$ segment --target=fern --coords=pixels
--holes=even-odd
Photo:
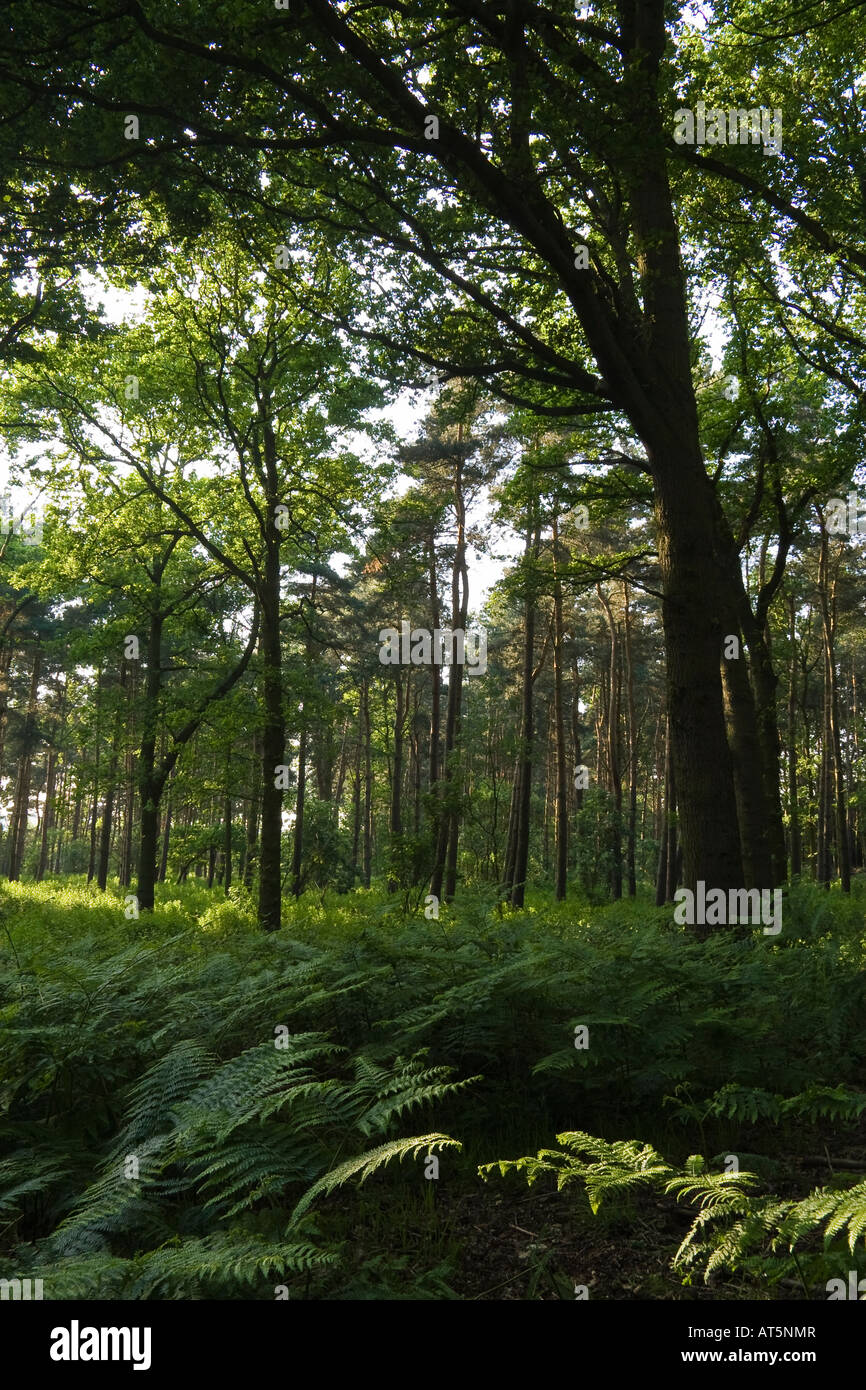
[[[706,1281],[719,1271],[742,1271],[774,1281],[789,1274],[797,1245],[814,1241],[823,1222],[823,1263],[814,1264],[818,1277],[837,1272],[838,1237],[844,1234],[847,1250],[852,1257],[866,1237],[866,1180],[840,1192],[818,1189],[801,1201],[783,1200],[760,1192],[761,1178],[749,1171],[712,1173],[700,1155],[693,1155],[679,1172],[649,1145],[631,1141],[609,1142],[578,1131],[556,1136],[563,1149],[542,1149],[536,1155],[484,1164],[478,1170],[485,1180],[495,1171],[522,1173],[530,1186],[541,1174],[555,1174],[558,1191],[574,1180],[584,1184],[592,1214],[597,1214],[605,1196],[621,1197],[637,1187],[646,1185],[698,1207],[698,1212],[672,1260],[672,1267],[690,1278],[693,1270],[702,1270]]]
[[[362,1183],[378,1169],[396,1157],[401,1161],[407,1156],[415,1158],[426,1147],[429,1156],[434,1150],[448,1147],[463,1148],[459,1142],[444,1135],[434,1133],[384,1144],[373,1150],[346,1161],[317,1181],[300,1200],[292,1214],[292,1223],[296,1222],[309,1208],[319,1196],[329,1194],[357,1175]]]

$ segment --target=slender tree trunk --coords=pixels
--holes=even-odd
[[[767,812],[764,782],[762,772],[762,755],[752,714],[753,704],[738,633],[738,656],[729,658],[722,655],[720,666],[730,747],[733,763],[745,887],[766,888],[772,886],[772,873],[767,831]]]
[[[159,701],[162,682],[162,639],[164,616],[158,591],[149,620],[142,722],[142,734],[138,760],[138,777],[140,804],[139,858],[136,894],[140,911],[153,911],[155,898],[156,864],[159,841],[159,804],[161,788],[157,784],[156,765]],[[154,564],[155,588],[159,586],[164,567]]]
[[[394,748],[391,787],[389,827],[391,843],[390,848],[392,857],[398,853],[398,845],[403,832],[402,821],[402,793],[404,746],[404,730],[406,702],[404,696],[402,668],[396,667],[395,683]],[[388,878],[388,893],[396,891],[399,883],[392,873]]]
[[[33,749],[35,745],[38,702],[38,687],[41,668],[41,650],[37,647],[34,653],[31,680],[22,739],[22,749],[17,778],[10,838],[9,881],[19,880],[25,851],[30,794],[30,785]]]
[[[302,712],[299,745],[296,808],[293,841],[293,850],[291,870],[292,895],[297,899],[302,891],[302,867],[304,820],[307,771],[307,758],[308,732],[306,715]]]
[[[255,732],[252,744],[252,784],[246,823],[243,877],[243,883],[246,888],[251,889],[257,857],[259,805],[262,769],[261,742],[259,734]]]
[[[158,881],[164,884],[166,880],[173,812],[173,790],[174,768],[169,779],[169,786],[168,795],[166,799],[162,835],[162,844],[158,876]]]
[[[609,656],[610,665],[609,702],[607,720],[607,758],[611,790],[613,798],[613,814],[610,836],[610,843],[612,860],[610,886],[614,901],[622,897],[622,846],[621,839],[622,787],[619,758],[619,722],[618,673],[619,655],[618,632],[609,601],[600,585],[596,585],[596,590],[607,621],[610,641]]]
[[[819,591],[824,641],[826,705],[827,712],[826,727],[829,743],[828,778],[835,804],[834,822],[837,864],[843,892],[850,893],[850,863],[843,762],[842,758],[837,669],[835,655],[835,637],[836,617],[835,582],[831,586],[829,574],[829,540],[823,516],[819,513],[821,528],[821,546],[819,564]],[[830,814],[828,805],[827,818],[829,824]]]
[[[262,622],[261,643],[263,699],[265,716],[262,737],[261,828],[260,836],[258,917],[259,925],[266,931],[280,930],[281,922],[281,894],[282,778],[279,772],[284,760],[285,734],[282,695],[279,570],[279,548],[272,544],[268,546],[265,593],[261,596]]]
[[[233,801],[228,789],[224,799],[223,810],[224,814],[222,864],[222,881],[225,897],[229,896],[232,883],[232,837],[233,815]],[[229,780],[231,767],[231,760],[229,756],[227,767],[227,788],[231,785]]]
[[[358,867],[361,825],[361,760],[362,744],[360,710],[353,779],[353,819],[352,842],[351,880],[353,888],[358,874]]]
[[[523,908],[529,856],[534,730],[534,660],[536,612],[535,601],[534,561],[537,557],[540,530],[530,524],[527,529],[524,559],[526,571],[523,664],[522,677],[521,743],[513,885],[510,900],[514,907]]]
[[[655,902],[658,907],[663,906],[667,898],[668,874],[667,862],[669,839],[667,821],[667,810],[670,804],[670,783],[671,759],[669,719],[666,719],[664,788],[662,806],[663,813],[659,838],[659,856],[657,873]]]
[[[464,669],[462,664],[455,662],[450,665],[446,719],[443,794],[437,805],[439,817],[435,859],[430,888],[431,895],[451,901],[455,895],[460,816],[459,801],[462,773],[459,763],[459,750],[462,688]],[[464,458],[462,452],[455,466],[454,481],[454,500],[456,520],[456,542],[452,573],[451,633],[465,630],[468,612],[468,573],[466,561],[465,502],[463,487]],[[463,424],[458,425],[458,443],[463,443]]]
[[[369,702],[369,681],[365,678],[362,684],[362,696],[364,735],[364,804],[363,827],[363,886],[369,889],[371,882],[372,860],[372,771],[371,726]]]
[[[36,876],[37,881],[43,881],[48,866],[49,854],[49,833],[53,825],[54,809],[54,795],[56,764],[55,750],[51,748],[48,753],[46,773],[45,798],[44,810],[42,818],[40,853]]]
[[[796,606],[795,599],[792,594],[789,601],[790,609],[790,632],[791,656],[789,682],[788,715],[788,780],[791,857],[791,870],[793,877],[802,873],[802,857],[798,791],[796,724],[796,697],[797,675],[796,638]]]
[[[562,585],[559,570],[559,539],[558,516],[554,514],[553,523],[554,616],[553,668],[554,674],[554,718],[556,759],[555,824],[555,900],[562,901],[566,898],[568,863],[568,798],[567,761],[563,699],[563,676],[564,634]]]
[[[626,672],[626,690],[629,739],[629,805],[627,827],[627,843],[626,860],[629,897],[636,897],[636,831],[637,809],[638,753],[638,732],[636,724],[634,676],[632,645],[631,615],[627,582],[623,580],[624,644],[624,657]]]

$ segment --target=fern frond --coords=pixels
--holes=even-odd
[[[417,1158],[418,1154],[426,1148],[428,1155],[439,1149],[447,1147],[462,1149],[462,1143],[448,1136],[436,1133],[392,1141],[364,1154],[349,1159],[322,1177],[304,1194],[292,1213],[291,1224],[296,1223],[299,1218],[320,1196],[329,1194],[357,1175],[362,1183],[382,1166],[397,1158],[402,1162],[405,1157]]]

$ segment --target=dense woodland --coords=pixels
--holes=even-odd
[[[13,4],[0,48],[0,154],[8,181],[1,205],[0,410],[7,478],[0,542],[0,1094],[0,1275],[43,1277],[48,1298],[829,1298],[833,1279],[866,1273],[866,986],[866,593],[864,44],[857,10],[733,0],[704,13],[651,1],[364,6],[320,0]],[[782,145],[676,143],[673,115],[697,105],[781,111]],[[683,918],[685,895],[780,900],[780,918]],[[464,659],[433,660],[430,633],[466,637]]]

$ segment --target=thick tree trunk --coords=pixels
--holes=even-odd
[[[743,886],[744,879],[732,760],[726,733],[720,666],[724,635],[731,630],[732,584],[725,579],[733,557],[717,553],[718,503],[699,455],[676,468],[661,467],[657,481],[656,512],[664,595],[663,616],[667,656],[668,702],[679,827],[682,844],[684,886],[694,892],[699,880],[724,891]]]

